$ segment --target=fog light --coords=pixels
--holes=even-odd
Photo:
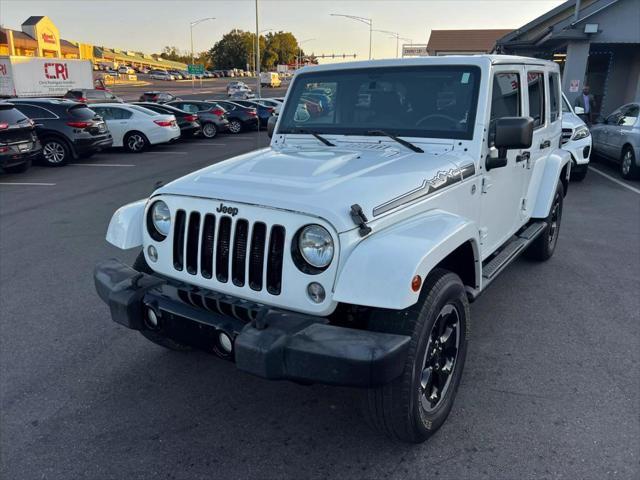
[[[324,287],[320,284],[316,282],[313,282],[308,285],[307,289],[307,293],[310,299],[315,303],[322,303],[325,299],[325,292]]]
[[[149,307],[147,309],[147,314],[145,320],[145,322],[148,328],[154,330],[158,328],[159,323],[159,319],[157,314],[156,313],[153,308]]]
[[[220,332],[218,336],[218,342],[221,349],[224,353],[229,354],[231,353],[233,348],[233,344],[231,339],[228,334],[224,332]]]
[[[158,258],[158,256],[157,249],[152,245],[150,245],[147,250],[149,259],[153,262],[156,262]]]

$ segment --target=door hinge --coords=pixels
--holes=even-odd
[[[527,207],[527,200],[526,198],[522,198],[521,203],[521,209],[522,211],[526,211]]]
[[[481,193],[487,193],[489,188],[491,187],[490,177],[486,176],[482,177]]]
[[[487,236],[488,234],[488,229],[487,227],[483,227],[479,229],[479,235],[481,243]]]

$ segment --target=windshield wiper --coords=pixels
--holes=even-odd
[[[309,134],[313,136],[327,146],[335,147],[336,145],[317,133],[309,131],[305,129],[301,129],[299,128],[294,130],[292,133]]]
[[[367,132],[367,135],[373,135],[386,136],[415,152],[420,153],[424,153],[424,150],[414,144],[387,132],[382,130],[372,130]]]

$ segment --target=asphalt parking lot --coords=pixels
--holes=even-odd
[[[640,182],[615,182],[593,170],[583,183],[572,183],[566,199],[559,243],[555,256],[543,265],[517,260],[472,307],[472,336],[464,375],[454,408],[443,428],[427,443],[415,446],[392,443],[370,430],[360,416],[358,390],[267,381],[236,371],[232,364],[203,353],[179,353],[162,350],[135,333],[115,324],[94,290],[92,273],[95,263],[110,256],[132,261],[137,252],[118,251],[103,240],[112,212],[121,205],[148,196],[156,181],[168,181],[194,170],[267,144],[265,132],[164,145],[140,155],[108,152],[63,168],[34,167],[23,175],[0,175],[0,465],[1,478],[40,479],[356,478],[549,479],[638,478],[640,443],[639,395],[640,389]],[[612,167],[598,163],[597,170],[619,180]]]

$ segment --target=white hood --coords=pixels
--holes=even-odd
[[[162,187],[153,194],[169,194],[209,198],[227,203],[243,203],[301,212],[321,217],[332,223],[339,233],[356,227],[349,214],[351,205],[358,203],[369,219],[373,218],[373,208],[422,186],[424,182],[473,163],[470,155],[451,154],[452,144],[420,144],[426,153],[414,153],[400,146],[396,148],[380,143],[347,143],[332,147],[315,146],[315,142],[299,146],[279,147],[257,150],[199,170]]]

